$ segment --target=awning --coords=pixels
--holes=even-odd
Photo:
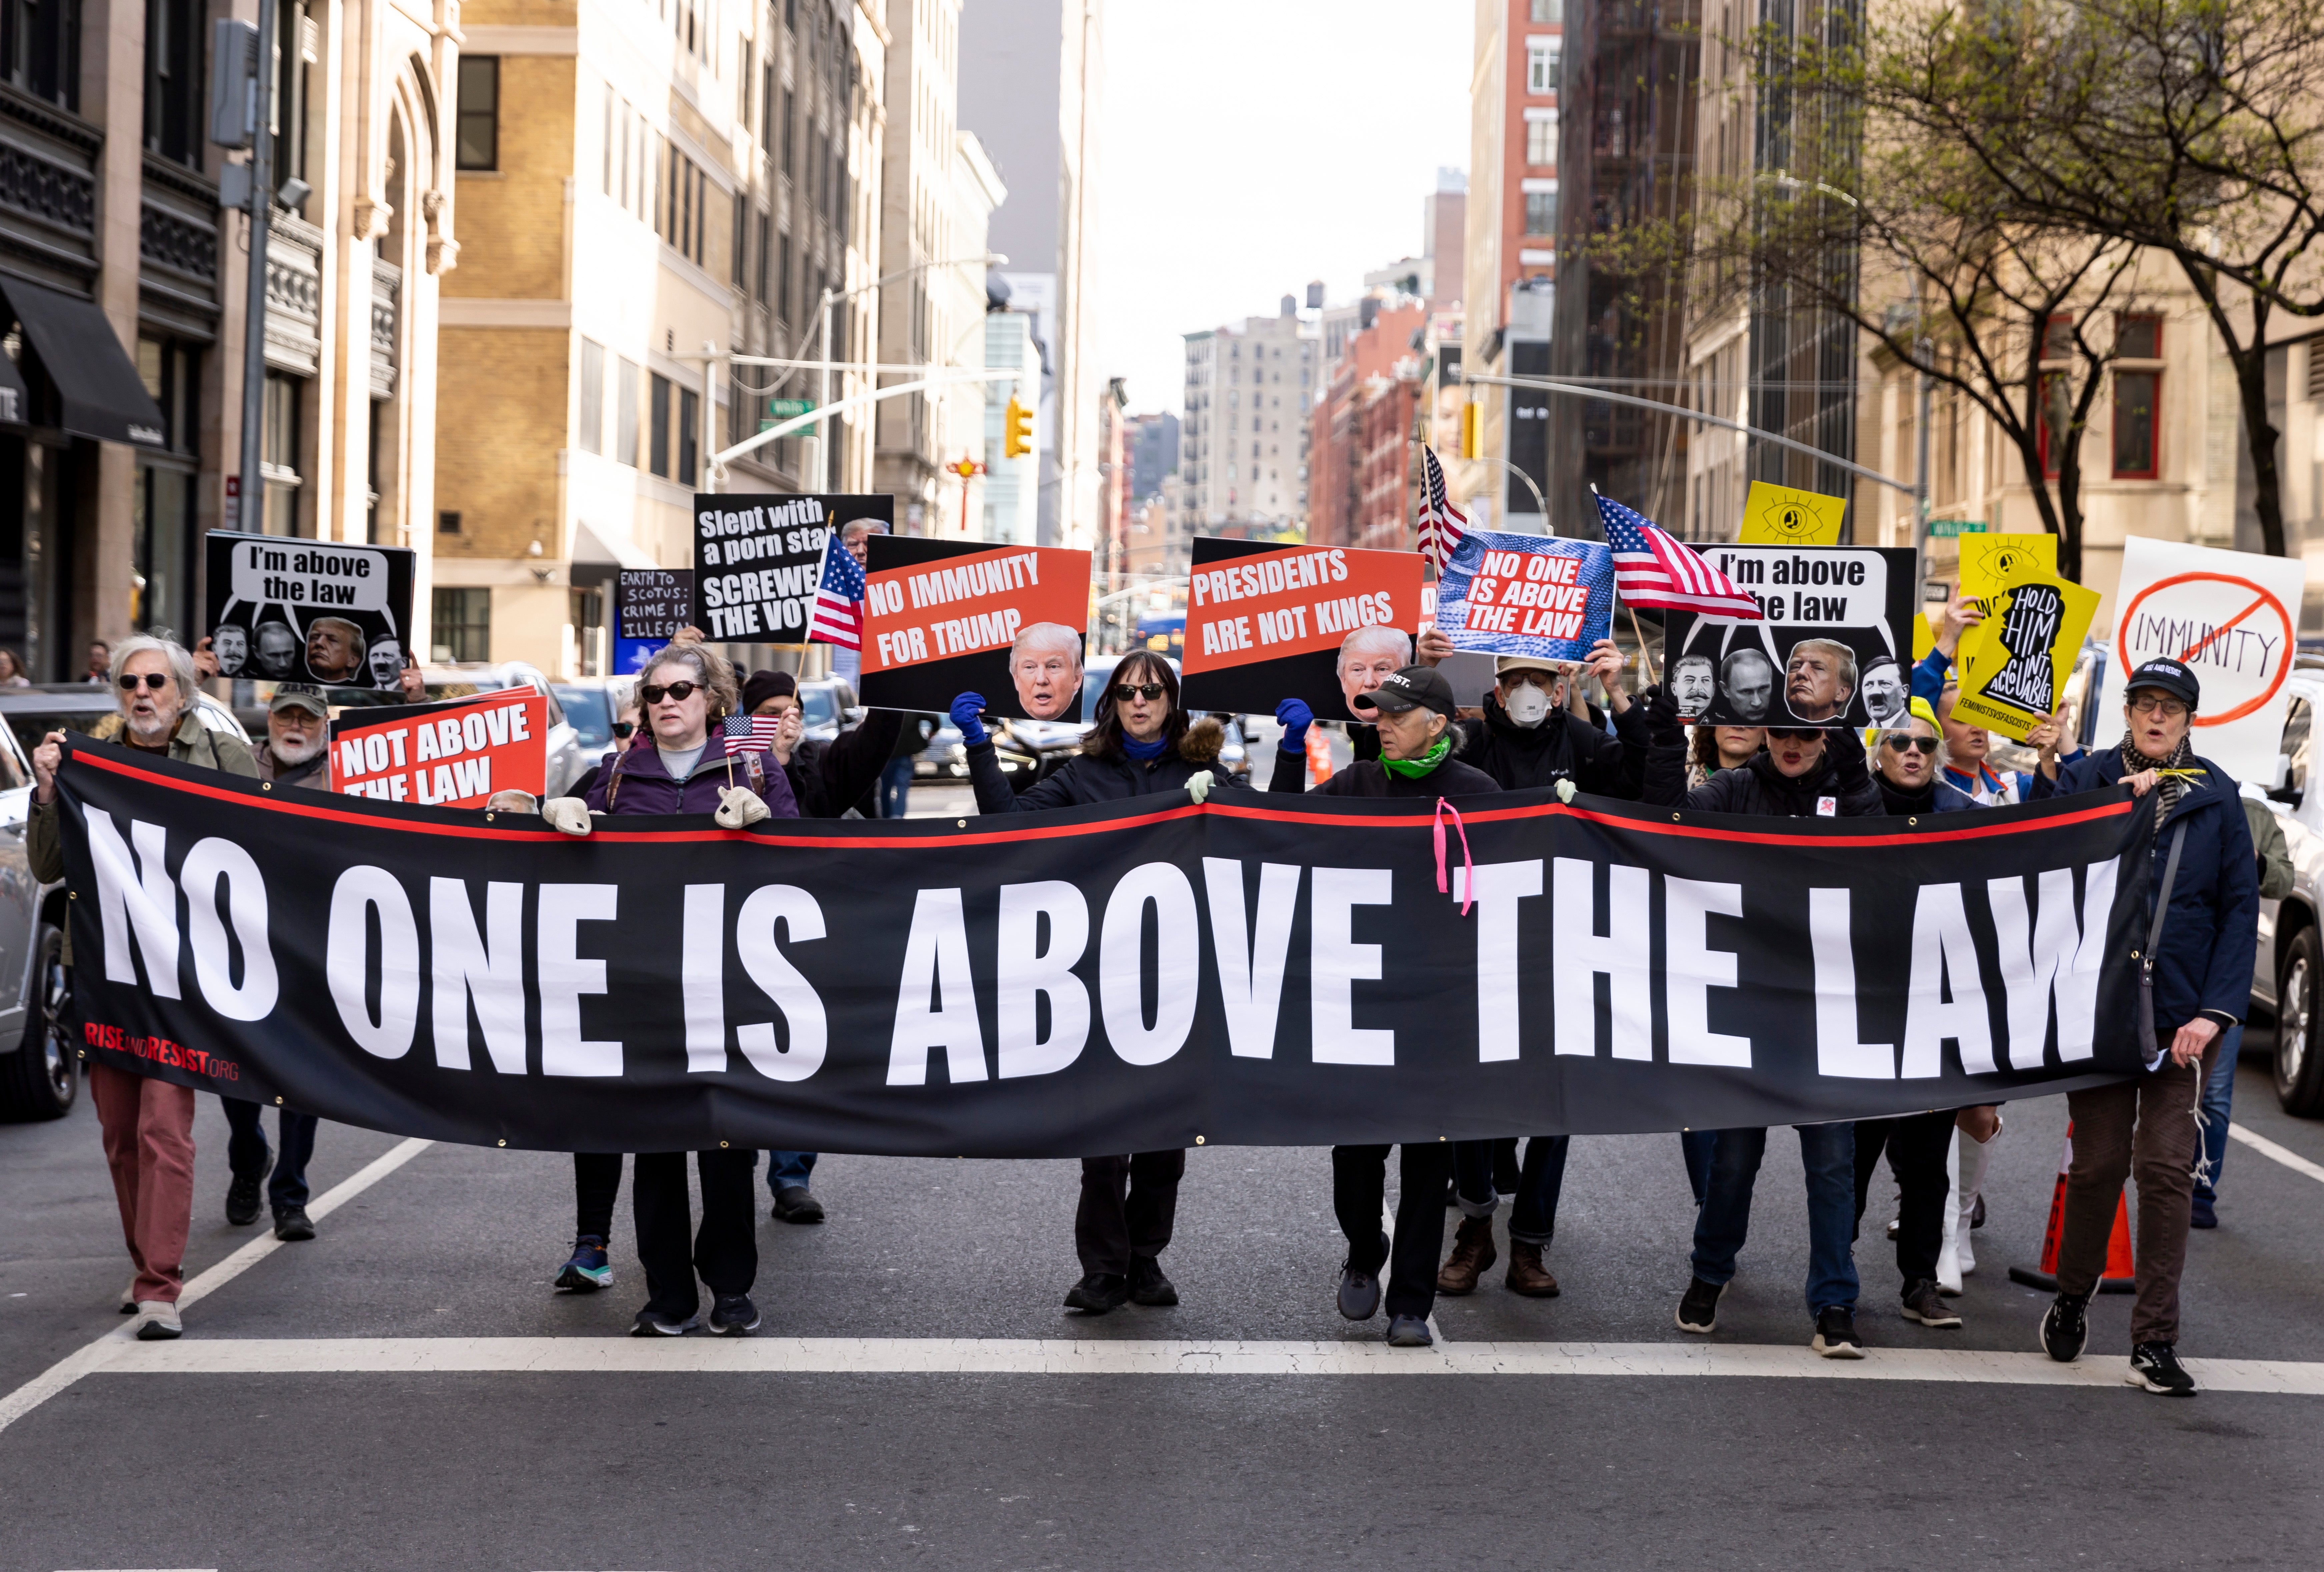
[[[4,354],[0,354],[0,424],[20,425],[27,423],[29,417],[29,400],[26,388],[14,361]]]
[[[576,564],[604,564],[631,569],[652,569],[661,565],[617,530],[608,529],[602,532],[585,521],[576,523],[570,561]]]
[[[163,418],[104,313],[93,303],[14,278],[0,278],[0,290],[60,396],[59,424],[66,432],[156,449],[167,446]]]

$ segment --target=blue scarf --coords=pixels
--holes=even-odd
[[[1169,743],[1167,734],[1159,735],[1151,742],[1140,743],[1124,734],[1121,738],[1121,744],[1128,756],[1142,763],[1151,763],[1159,758],[1168,750]]]

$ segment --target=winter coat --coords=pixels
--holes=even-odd
[[[1406,799],[1465,798],[1499,792],[1504,789],[1493,777],[1461,760],[1462,739],[1456,737],[1453,747],[1434,771],[1415,779],[1389,770],[1378,759],[1358,759],[1326,781],[1312,787],[1307,784],[1304,750],[1278,749],[1268,788],[1268,792],[1379,799]]]
[[[2296,876],[2282,827],[2264,800],[2244,795],[2241,801],[2255,848],[2259,894],[2263,900],[2280,900],[2294,892]]]
[[[259,778],[278,787],[301,787],[321,791],[329,790],[327,749],[319,750],[312,758],[301,764],[287,766],[281,764],[272,753],[271,743],[256,749],[254,758]]]
[[[801,741],[785,770],[802,818],[839,818],[868,795],[896,749],[908,717],[903,711],[875,709],[858,726],[829,741]]]
[[[2150,837],[2151,892],[2142,924],[2151,924],[2154,894],[2160,891],[2172,838],[2184,825],[2185,839],[2155,959],[2153,1002],[2157,1031],[2169,1032],[2205,1013],[2229,1026],[2240,1022],[2248,1007],[2255,955],[2259,891],[2257,862],[2237,783],[2216,764],[2199,756],[2194,761],[2203,776],[2186,778],[2178,805]],[[2054,782],[2038,773],[2034,777],[2036,800],[2112,788],[2131,773],[2117,746],[2066,761]],[[2136,807],[2142,816],[2152,813],[2153,793]],[[2135,935],[2135,948],[2145,948],[2146,927]]]
[[[1879,790],[1887,815],[1896,817],[1905,817],[1932,812],[1950,812],[1977,809],[1981,806],[1972,798],[1941,779],[1934,779],[1917,792],[1907,792],[1877,773],[1872,777]]]
[[[1669,734],[1657,738],[1647,758],[1645,800],[1650,803],[1724,813],[1780,817],[1814,817],[1820,798],[1833,798],[1837,817],[1883,817],[1887,811],[1877,782],[1864,770],[1861,744],[1851,731],[1829,732],[1823,758],[1811,773],[1796,779],[1782,775],[1769,754],[1761,751],[1740,767],[1718,772],[1702,785],[1689,791],[1686,785],[1687,757],[1683,734],[1673,727]],[[1842,785],[1842,772],[1833,754],[1848,750],[1849,785]]]
[[[730,754],[724,734],[714,727],[694,771],[684,782],[673,781],[656,747],[648,744],[613,756],[583,799],[592,812],[624,815],[711,814],[721,806],[721,791],[731,783],[739,787],[754,786],[774,818],[798,818],[800,811],[787,772],[772,764],[770,754]]]
[[[1019,792],[1010,786],[989,739],[965,750],[980,814],[1034,811],[1119,800],[1183,789],[1196,772],[1212,771],[1219,787],[1243,788],[1242,780],[1215,767],[1223,737],[1223,727],[1214,721],[1200,720],[1189,725],[1176,749],[1149,762],[1127,756],[1104,758],[1084,754],[1072,758],[1050,776]]]
[[[1482,723],[1464,722],[1465,740],[1455,756],[1511,791],[1554,787],[1560,780],[1573,780],[1576,791],[1635,801],[1644,789],[1645,759],[1651,744],[1643,705],[1634,702],[1613,718],[1618,735],[1611,737],[1566,709],[1553,709],[1537,727],[1521,727],[1509,718],[1495,693],[1485,698]]]

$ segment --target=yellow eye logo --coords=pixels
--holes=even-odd
[[[1816,514],[1796,501],[1786,500],[1767,510],[1763,515],[1769,532],[1779,539],[1796,541],[1808,540],[1817,533],[1821,521]]]

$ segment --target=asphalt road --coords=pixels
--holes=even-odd
[[[2003,1275],[2037,1254],[2063,1128],[2061,1100],[2011,1107],[1959,1332],[1902,1321],[1891,1250],[1869,1224],[1858,1252],[1868,1359],[1847,1368],[1803,1360],[1805,1229],[1795,1142],[1772,1140],[1754,1233],[1713,1343],[1792,1362],[1785,1375],[1705,1378],[1633,1357],[1637,1374],[1400,1374],[1387,1357],[1355,1373],[1219,1373],[1218,1350],[1252,1340],[1373,1352],[1383,1323],[1347,1324],[1332,1308],[1341,1252],[1321,1151],[1209,1148],[1192,1153],[1168,1266],[1185,1302],[1090,1319],[1067,1314],[1074,1164],[828,1158],[816,1176],[831,1220],[819,1229],[761,1222],[758,1340],[641,1344],[619,1337],[642,1299],[625,1205],[617,1210],[614,1288],[584,1299],[550,1291],[572,1228],[570,1163],[560,1157],[430,1145],[322,1220],[316,1242],[276,1249],[190,1308],[172,1360],[238,1350],[254,1370],[85,1374],[0,1429],[0,1568],[103,1568],[945,1567],[975,1568],[1398,1566],[2313,1567],[2324,1560],[2324,1396],[2219,1392],[2172,1403],[2111,1383],[2127,1346],[2127,1299],[2098,1300],[2091,1355],[2103,1385],[1862,1378],[1922,1350],[2030,1351],[2043,1299]],[[1673,1327],[1692,1219],[1676,1141],[1668,1136],[1577,1139],[1551,1257],[1563,1297],[1519,1299],[1493,1273],[1474,1298],[1437,1302],[1443,1349],[1619,1344],[1683,1356],[1705,1346]],[[0,1127],[0,1180],[13,1202],[0,1249],[0,1395],[16,1392],[119,1324],[112,1305],[127,1269],[87,1103],[57,1124]],[[2324,1183],[2236,1144],[2229,1151],[2218,1231],[2195,1235],[2186,1279],[2184,1352],[2215,1359],[2324,1363]],[[1162,1338],[1210,1348],[1159,1374],[903,1373],[911,1353],[963,1339],[1080,1338],[1098,1355]],[[190,1271],[209,1269],[261,1234],[224,1224],[224,1120],[204,1103]],[[683,1354],[699,1368],[416,1370],[409,1351],[480,1338],[516,1361]],[[2237,1122],[2314,1162],[2324,1162],[2324,1126],[2282,1116],[2255,1057],[2240,1082]],[[399,1145],[392,1138],[326,1125],[313,1169],[321,1193]],[[865,1369],[789,1373],[737,1367],[781,1354],[788,1338],[859,1339]],[[274,1367],[284,1339],[332,1340],[296,1369]]]

